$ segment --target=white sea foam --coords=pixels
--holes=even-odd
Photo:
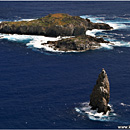
[[[115,22],[105,22],[108,24],[112,27],[113,27],[114,30],[120,29],[124,29],[127,28],[127,25],[121,23]]]
[[[10,34],[0,34],[0,38],[2,39],[6,39],[10,41],[22,42],[26,40],[26,41],[29,40],[33,40],[33,37],[28,35],[24,35],[12,34],[14,35]]]
[[[35,19],[21,19],[19,20],[14,20],[14,22],[21,21],[28,21],[37,20]],[[0,19],[0,23],[4,21],[11,21],[7,19],[3,20],[5,19]]]
[[[53,52],[62,52],[63,54],[64,51],[55,50],[53,47],[49,46],[49,44],[48,44],[41,45],[44,47],[41,47],[48,51]]]
[[[104,39],[109,41],[113,43],[113,45],[111,43],[111,45],[104,43],[100,43],[101,47],[101,48],[112,49],[113,49],[113,46],[123,47],[130,47],[130,42],[118,41],[114,38],[112,38],[113,36],[113,34],[119,36],[123,39],[126,38],[122,35],[124,34],[111,33],[107,33],[107,31],[105,31],[105,34],[104,31],[105,30],[92,29],[94,30],[90,30],[86,31],[86,35],[95,36],[93,37],[97,36],[97,33],[103,33],[104,36],[104,34],[108,36],[109,37],[105,37]],[[130,20],[123,19],[122,18],[119,22],[118,19],[112,20],[107,20],[109,21],[102,19],[104,18],[99,17],[95,17],[90,15],[87,15],[83,16],[80,17],[84,18],[88,18],[93,22],[94,22],[98,23],[100,21],[101,23],[101,21],[108,24],[112,27],[113,27],[114,30],[123,29],[127,28],[130,26],[125,24],[126,23],[130,23]],[[117,18],[116,16],[115,18]]]
[[[0,34],[0,36],[2,39],[6,39],[10,41],[22,42],[25,41],[27,42],[26,45],[27,46],[31,48],[43,48],[45,47],[41,44],[43,43],[47,43],[47,41],[56,41],[62,39],[59,37],[54,38],[52,37],[39,36],[33,35],[25,35],[11,34]]]
[[[54,47],[49,45],[49,44],[46,43],[49,41],[57,41],[63,39],[70,38],[70,36],[62,37],[59,36],[54,38],[55,37],[51,37],[39,36],[31,36],[33,37],[33,41],[32,39],[29,43],[25,44],[30,48],[40,48],[38,49],[42,48],[46,50],[46,51],[55,52],[62,52],[62,53],[65,51],[61,51],[57,49],[58,50],[54,49]],[[66,51],[69,52],[77,52],[75,51]]]
[[[10,34],[0,34],[0,39],[6,39],[10,41],[22,43],[25,43],[28,48],[44,49],[44,50],[52,52],[65,52],[63,51],[56,50],[52,47],[54,46],[50,46],[46,43],[49,41],[56,41],[67,38],[69,38],[72,36],[60,37],[61,36],[55,37],[47,37],[43,36],[31,35],[26,35]],[[70,52],[77,52],[75,51],[67,51]]]
[[[58,37],[54,38],[52,37],[38,36],[30,36],[34,39],[32,40],[28,43],[26,45],[29,47],[39,48],[43,48],[45,47],[41,44],[43,43],[47,43],[47,41],[56,41],[61,39]],[[47,49],[47,48],[46,47],[46,49]]]
[[[111,20],[105,20],[105,17],[100,17],[89,15],[82,15],[84,16],[80,16],[80,17],[85,19],[86,18],[90,19],[92,22],[97,23],[106,23],[110,25],[112,27],[117,30],[118,29],[123,29],[129,27],[129,25],[125,25],[125,23],[130,23],[130,20],[126,19],[124,19],[122,18],[119,22],[119,19]],[[113,17],[118,18],[116,16]]]
[[[55,47],[48,45],[50,44],[44,44],[43,46],[42,44],[42,49],[43,47],[46,51],[53,52],[57,52],[62,53],[69,52],[73,52],[78,53],[78,51],[70,50],[72,51],[63,51],[56,49],[53,48]]]
[[[119,41],[115,41],[114,43],[113,41],[114,45],[112,46],[123,47],[130,47],[130,42]]]
[[[10,34],[0,34],[0,39],[6,39],[10,41],[22,43],[25,43],[28,48],[44,49],[44,50],[52,52],[62,52],[62,53],[65,51],[55,50],[53,46],[49,46],[47,43],[47,41],[56,41],[60,40],[64,38],[69,38],[69,36],[67,37],[54,37],[56,38],[52,37],[39,36],[33,35],[26,35]],[[130,47],[130,42],[116,41],[114,40],[116,39],[106,39],[113,43],[114,44],[104,43],[100,43],[101,47],[102,48],[109,49],[113,49],[113,46],[124,47]],[[99,30],[91,30],[91,32],[87,32],[87,36],[89,33],[90,35],[96,32],[99,32]],[[76,51],[66,51],[69,52],[78,52]]]
[[[88,30],[86,31],[86,35],[89,35],[95,37],[96,35],[96,33],[101,32],[105,31],[104,30],[98,29],[94,29],[92,30]]]
[[[108,41],[112,42],[110,44],[109,43],[107,44],[107,43],[103,44],[101,43],[101,46],[106,46],[107,45],[111,47],[130,47],[130,42],[126,42],[122,40],[122,41],[119,41],[113,38],[107,38]],[[106,44],[106,45],[105,44]]]
[[[92,16],[92,15],[83,15],[83,16],[79,16],[84,19],[88,18],[91,22],[94,22],[94,23],[105,23],[102,20],[104,20],[104,17],[96,17],[96,16]],[[101,19],[103,19],[101,20]]]
[[[0,23],[4,20],[0,19]]]
[[[28,21],[37,20],[35,19],[22,19],[20,20],[17,21]]]
[[[113,47],[111,44],[105,43],[100,43],[100,44],[102,48],[109,49],[109,50],[114,48]]]
[[[7,34],[0,34],[0,38],[2,39],[6,39],[12,41],[20,42],[21,43],[25,43],[28,48],[44,49],[44,50],[52,52],[62,52],[64,51],[55,50],[53,46],[49,46],[47,43],[47,41],[56,41],[61,39],[61,37],[51,37],[28,35]],[[107,31],[96,29],[92,29],[94,30],[90,30],[86,31],[86,35],[94,36],[94,37],[99,35],[99,37],[103,35],[104,35],[108,36],[103,38],[113,43],[113,45],[111,44],[104,43],[100,43],[101,47],[102,48],[109,49],[113,49],[113,46],[126,47],[130,47],[130,42],[118,41],[114,38],[113,39],[114,35],[117,35],[121,37],[122,38],[126,38],[122,35],[124,34],[111,33],[107,33]],[[86,15],[84,16],[80,16],[83,18],[88,18],[93,22],[100,23],[98,22],[102,23],[104,22],[107,23],[115,29],[117,29],[126,28],[127,26],[128,25],[122,24],[126,22],[126,20],[124,22],[122,21],[106,21],[104,19],[104,17],[95,17],[90,15]],[[30,21],[35,19],[22,19],[18,21]],[[62,37],[62,39],[65,38],[70,38],[68,37]],[[67,51],[70,52],[77,52],[75,51]],[[0,20],[1,23],[3,21],[1,20]],[[129,19],[127,22],[130,22]],[[45,44],[41,44],[44,43],[45,43]],[[128,35],[129,37],[129,34]]]
[[[123,19],[119,18],[121,19],[109,20],[105,20],[105,24],[106,22],[108,24],[116,30],[119,29],[124,29],[130,27],[130,25],[127,24],[130,24],[130,20],[126,19],[121,18]]]
[[[114,121],[116,116],[116,112],[115,114],[114,111],[112,108],[112,106],[108,105],[111,107],[111,111],[108,111],[105,115],[103,112],[99,113],[98,114],[97,110],[93,110],[92,111],[91,106],[90,107],[88,102],[84,102],[86,103],[82,103],[80,107],[76,107],[75,110],[77,112],[84,115],[89,116],[87,117],[91,120],[100,121]]]
[[[120,104],[120,105],[125,106],[126,106],[130,107],[130,105],[129,104],[121,103]]]

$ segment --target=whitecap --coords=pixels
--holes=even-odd
[[[61,53],[65,52],[54,48],[54,46],[50,46],[50,45],[46,43],[49,41],[56,41],[67,38],[70,38],[70,36],[64,37],[47,37],[43,36],[31,35],[26,35],[10,34],[0,34],[0,39],[6,39],[10,41],[21,43],[27,44],[25,45],[29,48],[32,48],[43,49],[50,52],[63,52]],[[109,49],[113,49],[113,46],[124,47],[130,47],[130,42],[118,41],[115,40],[117,39],[107,38],[108,41],[112,42],[112,44],[106,43],[100,43],[101,47],[98,49],[102,48]],[[100,32],[102,30],[93,30],[89,31],[85,34],[89,35],[87,34],[91,35],[95,35],[96,32]],[[78,52],[73,50],[71,51],[66,51],[69,52]]]
[[[25,43],[28,48],[32,48],[43,49],[46,51],[53,52],[62,52],[62,53],[64,52],[57,49],[56,51],[54,47],[55,46],[51,46],[47,44],[47,41],[55,41],[60,40],[64,38],[70,38],[70,36],[66,37],[49,37],[33,35],[25,35],[9,34],[0,34],[0,38],[2,39],[6,39],[10,41],[22,43]],[[88,35],[96,37],[104,36],[105,35],[104,39],[109,41],[113,43],[113,44],[104,43],[100,43],[101,47],[102,48],[109,49],[109,50],[113,49],[114,46],[123,47],[130,47],[130,42],[118,41],[114,38],[113,39],[114,35],[120,36],[122,39],[126,38],[122,35],[124,34],[113,33],[109,33],[111,32],[105,31],[101,29],[94,29],[92,30],[88,30],[86,31],[86,35]],[[115,29],[124,28],[125,28],[128,26],[117,21],[106,21],[108,20],[104,21],[107,23]],[[80,17],[84,18],[88,18],[94,22],[103,22],[104,18],[103,16],[99,17],[97,17],[90,15],[85,15]],[[30,21],[35,19],[22,19],[18,21]],[[78,52],[76,51],[66,51],[69,52]],[[2,22],[1,19],[0,22]],[[129,34],[128,35],[129,37]]]
[[[117,41],[114,37],[113,39],[114,35],[121,37],[122,39],[126,39],[125,38],[123,35],[123,34],[114,33],[110,33],[110,30],[108,34],[108,31],[101,30],[95,29],[92,30],[88,30],[86,31],[86,35],[91,35],[89,36],[97,37],[99,33],[100,34],[101,34],[101,36],[105,34],[106,38],[105,36],[104,39],[110,42],[112,42],[112,43],[111,45],[104,43],[99,44],[101,45],[101,48],[109,49],[113,49],[113,46],[124,47],[130,47],[130,42],[121,41]],[[123,23],[129,23],[130,21],[128,20],[117,21],[115,20],[116,21],[112,20],[103,20],[105,21],[101,21],[106,23],[108,24],[112,27],[113,27],[114,30],[123,29],[127,28],[130,26]],[[95,20],[98,20],[102,18],[91,16],[93,15],[85,15],[80,17],[84,18],[88,18],[91,19],[88,17],[92,17],[92,19],[95,19],[91,21],[94,22],[99,22]],[[98,36],[100,37],[100,35]]]
[[[28,35],[24,35],[12,34],[0,34],[0,38],[2,39],[6,39],[10,41],[17,42],[23,42],[24,44],[25,40],[27,42],[33,40],[33,38],[32,37]]]
[[[84,19],[88,18],[91,22],[98,23],[105,23],[103,21],[105,17],[98,17],[90,15],[82,15],[84,16],[79,16]]]
[[[0,23],[4,21],[3,19],[0,19]]]
[[[128,18],[124,18],[118,17],[118,18],[111,20],[107,20],[105,21],[116,23],[120,23],[118,24],[123,23],[130,23],[130,19]]]
[[[128,26],[124,24],[120,24],[116,22],[107,22],[106,20],[106,23],[110,25],[112,27],[113,27],[114,30],[120,29],[124,29],[128,27]]]
[[[54,49],[54,47],[49,45],[49,44],[46,43],[49,41],[57,41],[63,39],[69,38],[72,36],[60,37],[61,36],[55,37],[49,37],[34,35],[26,35],[10,34],[0,34],[0,39],[6,39],[10,41],[22,43],[25,43],[28,48],[31,48],[36,51],[38,49],[39,52],[39,49],[43,49],[50,52],[62,52],[62,53],[65,51],[62,51]],[[77,52],[75,51],[66,51],[69,52]]]
[[[130,26],[125,24],[126,23],[130,23],[130,20],[128,19],[123,18],[121,19],[122,18],[118,19],[120,18],[116,16],[111,17],[113,18],[111,19],[116,18],[113,20],[105,20],[105,17],[99,16],[101,17],[97,16],[99,17],[96,16],[90,15],[84,15],[79,17],[86,19],[87,18],[91,21],[95,23],[104,23],[108,24],[112,27],[113,27],[114,30],[128,28],[126,27],[130,27]]]
[[[98,29],[94,29],[92,30],[88,30],[86,31],[86,35],[90,35],[91,36],[96,37],[96,34],[104,31],[105,30]]]
[[[121,103],[120,104],[120,105],[125,106],[126,106],[130,107],[130,105],[129,104]]]
[[[21,19],[19,20],[14,20],[17,21],[32,21],[37,19]]]
[[[109,50],[113,49],[113,46],[111,44],[105,43],[100,43],[101,47]]]
[[[130,25],[127,24],[130,24],[130,20],[129,19],[119,18],[120,17],[116,18],[113,20],[104,20],[105,23],[111,25],[109,26],[113,27],[114,30],[123,29],[130,27]]]
[[[113,43],[115,44],[112,46],[123,47],[130,47],[130,42],[118,41],[114,41]]]
[[[113,112],[115,111],[114,110],[113,111],[112,106],[108,105],[111,107],[111,111],[108,111],[105,115],[103,112],[99,113],[98,114],[97,110],[92,110],[90,104],[89,106],[89,102],[84,102],[86,103],[82,103],[81,102],[80,107],[75,107],[75,111],[83,115],[86,115],[90,120],[99,121],[115,121],[115,118],[117,114]]]
[[[13,20],[13,22],[22,21],[32,21],[37,19],[20,19],[18,20]],[[4,21],[10,21],[12,20],[6,19],[0,19],[0,23]]]
[[[122,16],[130,16],[130,14],[125,14]]]

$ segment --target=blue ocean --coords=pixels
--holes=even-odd
[[[110,31],[94,30],[86,32],[89,35],[100,37],[105,35],[104,39],[108,40],[114,43],[114,46],[102,44],[102,48],[95,50],[78,53],[74,52],[65,53],[61,52],[55,52],[49,48],[46,47],[42,48],[40,44],[40,40],[46,41],[48,38],[40,36],[22,35],[0,34],[0,129],[79,129],[115,129],[119,126],[126,126],[130,125],[130,50],[130,1],[122,2],[124,1],[112,2],[95,1],[69,2],[62,1],[52,2],[47,2],[44,1],[40,2],[0,2],[0,22],[5,21],[31,20],[46,16],[46,15],[56,13],[65,13],[82,17],[83,18],[88,18],[93,22],[102,22],[107,23],[115,29]],[[104,68],[107,72],[110,84],[110,104],[113,110],[112,115],[97,117],[87,109],[87,114],[80,111],[80,109],[85,109],[86,105],[89,103],[90,95],[100,72]],[[55,38],[51,39],[55,41]]]

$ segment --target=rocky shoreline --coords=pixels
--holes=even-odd
[[[56,41],[49,41],[46,43],[42,43],[42,45],[46,45],[47,43],[47,45],[55,50],[67,52],[75,51],[76,52],[81,52],[89,50],[93,50],[97,49],[101,47],[100,43],[108,43],[110,42],[106,41],[102,38],[98,38],[87,35],[80,35],[82,36],[78,36],[69,38],[63,39]]]
[[[110,43],[102,38],[98,38],[87,35],[85,35],[86,31],[89,30],[96,29],[109,30],[114,29],[107,24],[103,23],[94,23],[92,22],[88,19],[84,19],[78,16],[72,16],[68,14],[63,14],[59,13],[57,14],[50,14],[46,16],[45,17],[30,21],[26,21],[8,22],[4,22],[0,23],[0,33],[13,34],[35,35],[41,35],[49,37],[55,37],[62,36],[60,37],[69,36],[75,36],[66,39],[62,39],[58,41],[49,41],[46,43],[42,43],[42,45],[49,44],[47,45],[55,50],[57,50],[66,52],[69,51],[82,51],[93,50],[98,48],[101,46],[100,43]]]

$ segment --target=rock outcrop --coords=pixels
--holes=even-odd
[[[76,36],[86,34],[84,33],[88,30],[96,29],[100,29],[109,30],[113,28],[108,25],[109,24],[101,23],[93,23],[88,19],[84,19],[78,16],[73,16],[66,14],[59,13],[57,14],[50,14],[46,16],[45,17],[30,21],[26,21],[8,22],[4,22],[0,23],[0,33],[20,34],[37,35],[41,35],[53,37],[60,36]]]
[[[102,112],[106,113],[109,109],[110,111],[110,106],[109,108],[108,104],[110,97],[110,88],[109,84],[108,77],[105,70],[103,68],[102,71],[99,75],[95,86],[94,87],[92,92],[90,96],[90,106],[92,106],[92,109],[95,109],[93,110],[97,109],[99,113],[100,112]]]
[[[80,52],[90,50],[94,50],[100,47],[101,46],[100,43],[108,43],[110,42],[106,41],[102,38],[98,38],[87,35],[82,35],[80,36],[73,37],[65,39],[64,39],[57,41],[49,41],[46,43],[45,44],[47,44],[55,50],[62,51],[66,51],[64,52],[71,51],[78,51]],[[44,43],[42,44],[44,45]]]

